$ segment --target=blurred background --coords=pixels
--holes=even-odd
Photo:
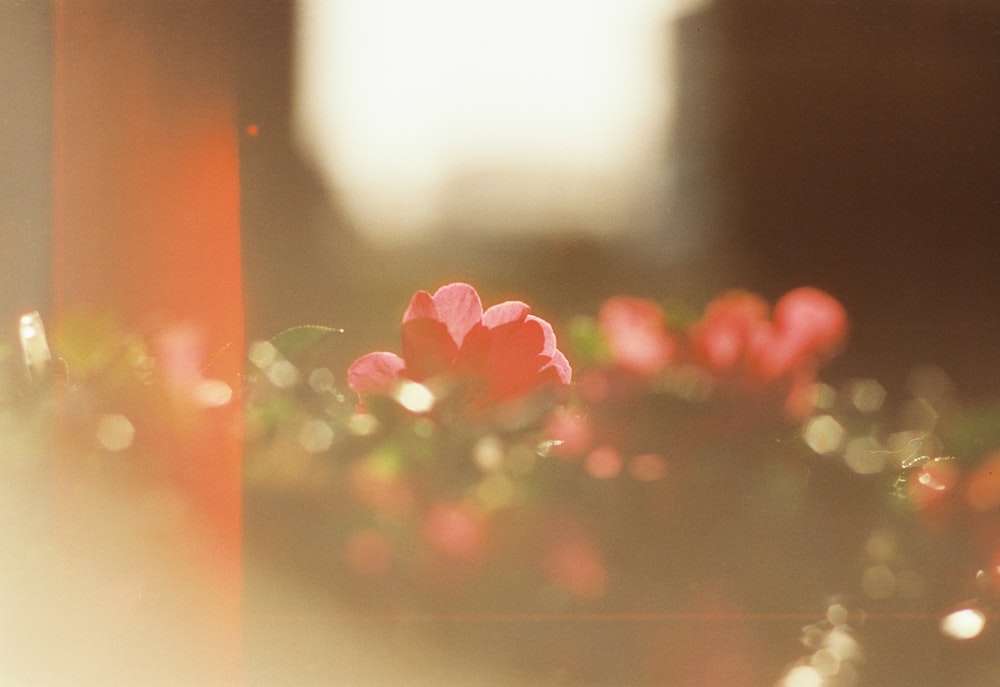
[[[305,320],[344,326],[357,350],[372,340],[371,303],[401,310],[410,291],[461,276],[502,295],[530,292],[549,314],[576,309],[621,290],[684,297],[699,305],[720,288],[744,286],[770,297],[809,282],[843,299],[856,326],[844,367],[892,381],[915,362],[941,363],[968,394],[990,393],[998,384],[993,347],[997,331],[998,170],[998,9],[990,1],[879,0],[861,5],[825,2],[635,0],[609,8],[600,3],[390,3],[243,1],[199,17],[199,4],[173,0],[154,13],[138,0],[116,9],[135,14],[185,55],[221,36],[233,41],[238,76],[241,206],[248,336],[253,339]],[[51,204],[51,6],[42,0],[9,0],[3,4],[1,80],[6,94],[0,142],[4,163],[1,230],[7,250],[0,302],[5,320],[47,301]]]
[[[342,327],[336,357],[345,366],[361,352],[397,347],[399,318],[412,292],[460,279],[474,283],[488,302],[521,297],[551,320],[594,311],[605,297],[621,293],[681,299],[697,310],[721,290],[744,287],[770,299],[805,283],[824,289],[843,301],[852,321],[851,343],[826,376],[876,378],[892,393],[901,392],[914,366],[929,363],[944,369],[964,399],[994,398],[1000,390],[1000,136],[1000,6],[992,0],[870,0],[860,3],[819,0],[683,0],[460,2],[456,0],[248,0],[214,3],[211,12],[194,0],[86,2],[100,23],[136,27],[135,43],[182,86],[188,73],[224,74],[190,86],[190,100],[231,97],[239,160],[239,214],[247,343],[304,322]],[[53,309],[53,119],[54,7],[45,0],[0,0],[0,237],[5,251],[0,276],[0,317],[12,333],[21,312]],[[262,558],[247,539],[247,598],[252,610],[244,627],[256,684],[327,684],[332,671],[356,671],[346,684],[440,684],[446,669],[466,684],[498,684],[499,675],[412,641],[421,628],[348,633],[316,610],[329,600],[309,584],[289,582],[282,564]],[[391,645],[397,660],[373,683],[367,669]],[[141,226],[113,225],[111,232],[142,232]],[[343,640],[341,653],[327,653],[334,636]],[[98,107],[125,118],[111,99]],[[122,130],[112,120],[104,136]]]

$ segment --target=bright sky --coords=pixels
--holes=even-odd
[[[331,181],[359,229],[375,241],[418,235],[447,218],[469,221],[471,227],[504,215],[501,224],[537,226],[541,218],[599,231],[639,196],[662,181],[664,146],[671,116],[671,54],[669,20],[695,3],[691,0],[509,0],[498,2],[464,0],[304,0],[300,3],[296,109],[301,144]]]

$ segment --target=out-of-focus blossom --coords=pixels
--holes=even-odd
[[[830,295],[811,287],[802,287],[789,292],[780,298],[774,309],[772,326],[756,339],[753,354],[756,372],[766,380],[779,378],[798,368],[808,367],[824,360],[836,353],[846,337],[847,327],[847,315],[842,305]]]
[[[598,317],[599,326],[608,346],[613,363],[623,369],[645,377],[652,377],[663,371],[676,357],[678,345],[676,339],[667,329],[663,310],[656,302],[646,299],[620,296],[606,300],[600,310]]]
[[[740,291],[734,291],[718,297],[708,305],[702,317],[688,332],[688,342],[695,361],[712,373],[722,375],[733,372],[746,363],[767,332],[768,307],[766,302],[758,296]]]
[[[571,381],[571,368],[565,357],[556,347],[556,338],[550,323],[530,314],[530,306],[518,301],[507,301],[484,310],[478,293],[469,284],[455,283],[440,288],[433,295],[421,290],[414,295],[403,317],[402,332],[402,356],[388,352],[377,352],[364,355],[353,363],[348,372],[348,383],[363,401],[370,396],[393,394],[402,382],[413,381],[432,388],[436,396],[456,400],[464,418],[480,418],[505,404],[525,400],[544,390],[565,390]]]
[[[718,385],[751,393],[782,396],[784,414],[790,419],[800,419],[810,411],[811,389],[820,366],[837,352],[846,338],[848,323],[846,312],[841,304],[829,294],[812,287],[802,287],[789,292],[780,298],[770,314],[766,302],[756,295],[740,291],[724,294],[710,303],[699,321],[692,326],[688,334],[688,346],[693,362],[715,376]]]
[[[425,515],[423,531],[425,539],[436,552],[450,559],[466,562],[478,561],[485,553],[487,541],[487,520],[479,511],[464,503],[443,502],[434,504]]]

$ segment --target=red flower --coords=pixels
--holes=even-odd
[[[655,376],[673,362],[677,351],[677,342],[667,330],[663,311],[658,304],[650,300],[620,296],[608,299],[602,306],[598,317],[598,321],[609,348],[614,363],[623,369],[645,377]]]
[[[394,393],[402,382],[411,381],[446,390],[448,398],[457,398],[467,415],[480,416],[503,404],[526,399],[545,389],[565,389],[571,380],[571,368],[565,357],[556,347],[556,340],[551,324],[530,314],[530,306],[518,301],[508,301],[491,307],[484,312],[479,295],[472,286],[461,282],[440,287],[433,295],[421,290],[414,295],[403,317],[402,330],[402,356],[387,352],[370,353],[356,360],[348,370],[348,383],[361,398]]]

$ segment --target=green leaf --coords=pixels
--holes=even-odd
[[[569,336],[570,346],[575,355],[575,360],[571,359],[573,363],[580,363],[584,365],[598,365],[605,364],[609,358],[607,344],[598,324],[595,318],[584,316],[578,316],[573,318],[569,325]]]
[[[285,358],[290,360],[299,356],[334,334],[343,333],[343,329],[317,325],[303,325],[290,328],[273,337],[270,342]]]

